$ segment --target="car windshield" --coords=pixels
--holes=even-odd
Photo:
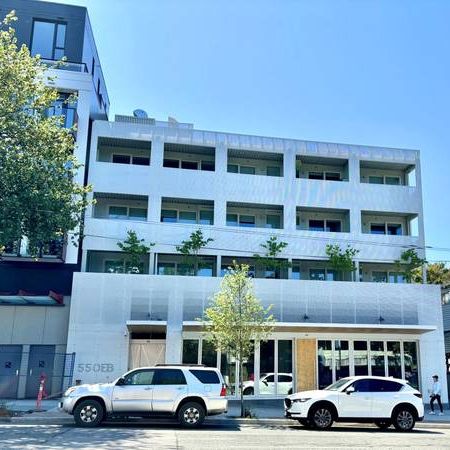
[[[338,390],[344,385],[350,381],[350,378],[343,378],[339,380],[325,388],[325,390],[329,390],[334,391]]]

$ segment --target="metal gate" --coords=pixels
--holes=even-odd
[[[33,398],[37,398],[40,381],[45,378],[45,398],[58,398],[72,383],[75,357],[75,353],[55,353],[55,346],[30,346],[30,352],[22,352],[22,346],[12,345],[0,346],[0,399]]]

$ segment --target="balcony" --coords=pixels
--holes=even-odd
[[[164,143],[164,154],[163,167],[170,168],[192,170],[215,171],[215,148],[211,147],[188,145],[180,144]]]
[[[141,221],[145,222],[147,220],[148,198],[145,196],[122,194],[102,193],[94,193],[94,200],[96,201],[93,214],[94,218],[122,220],[137,221]]]
[[[36,259],[49,261],[53,260],[59,262],[64,261],[64,249],[65,251],[64,239],[55,239],[45,242],[38,246],[36,252],[32,252],[29,246],[28,239],[24,236],[22,239],[5,245],[5,249],[1,257],[6,258],[11,260],[19,258],[22,259]]]
[[[418,236],[418,216],[416,214],[385,212],[361,211],[362,233],[376,235],[399,236]]]
[[[86,271],[89,272],[101,273],[120,274],[149,274],[149,256],[141,256],[140,262],[137,266],[133,266],[130,261],[128,256],[124,253],[119,251],[118,252],[108,251],[97,251],[91,250],[87,252],[87,260]]]
[[[225,276],[234,263],[241,264],[245,264],[249,266],[249,277],[253,278],[276,279],[288,279],[288,270],[286,264],[283,268],[283,262],[287,263],[287,260],[283,259],[274,260],[278,263],[282,262],[279,267],[269,265],[268,267],[265,267],[254,258],[248,257],[235,257],[227,256],[222,258],[222,262],[220,276]]]
[[[297,207],[296,226],[297,230],[302,230],[322,232],[346,233],[350,232],[350,225],[349,210],[337,209],[315,208]]]
[[[350,273],[341,273],[333,269],[328,261],[329,260],[292,260],[292,279],[300,280],[323,281],[353,281],[357,275]]]
[[[283,206],[277,205],[256,204],[232,202],[227,202],[226,225],[229,226],[248,228],[283,229]]]
[[[176,223],[206,225],[214,225],[214,202],[207,200],[173,198],[163,197],[161,204],[161,222],[166,223]]]
[[[184,258],[182,255],[170,254],[157,254],[157,275],[173,275],[188,276],[211,277],[216,275],[216,256],[206,256],[202,255],[196,260],[192,258],[188,259]]]
[[[112,138],[106,137],[98,137],[97,154],[97,161],[118,164],[128,164],[143,166],[149,166],[151,158],[151,141]]]
[[[85,63],[74,62],[70,61],[60,62],[62,61],[52,59],[40,58],[40,61],[50,69],[64,70],[69,71],[85,73],[89,72]]]
[[[333,158],[329,158],[310,156],[296,155],[296,178],[300,178],[313,180],[336,181],[349,181],[348,159]]]
[[[390,163],[371,161],[360,161],[360,179],[361,183],[398,186],[416,186],[416,175],[415,166],[410,164]]]
[[[360,262],[360,272],[359,276],[361,281],[365,282],[386,283],[407,283],[404,273],[400,272],[398,268],[395,264],[382,263]]]
[[[258,152],[233,149],[228,149],[228,160],[227,171],[230,173],[237,173],[249,175],[257,175],[281,177],[283,176],[283,154],[276,153]]]

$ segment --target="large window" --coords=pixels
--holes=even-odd
[[[161,222],[168,223],[174,223],[197,224],[213,225],[214,219],[214,214],[213,210],[208,210],[190,211],[171,209],[161,209]]]
[[[370,226],[370,234],[394,235],[398,236],[403,235],[403,229],[401,224],[389,223],[371,223]]]
[[[318,343],[317,360],[318,358],[318,383],[319,389],[323,389],[333,383],[333,374],[332,341],[330,340],[319,340]]]
[[[70,128],[76,125],[77,119],[77,101],[72,97],[70,93],[59,93],[58,99],[51,106],[45,110],[45,117],[60,116],[63,118],[62,123],[63,128]]]
[[[147,217],[147,208],[142,208],[123,206],[109,206],[108,211],[108,218],[113,219],[122,219],[135,220],[146,221]]]
[[[336,232],[340,232],[342,231],[341,222],[340,220],[327,220],[329,219],[323,220],[321,220],[313,219],[309,220],[309,228],[308,226],[309,231],[317,231]]]
[[[39,54],[43,59],[60,60],[65,55],[66,23],[37,20],[34,20],[31,47],[31,53],[34,55]]]

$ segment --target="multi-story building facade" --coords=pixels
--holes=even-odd
[[[61,391],[64,366],[68,367],[70,361],[66,357],[66,345],[73,272],[80,269],[79,249],[69,238],[66,245],[58,242],[50,242],[44,245],[37,261],[29,257],[25,236],[21,241],[8,245],[0,261],[0,397],[36,397],[40,375],[45,372],[47,379],[47,390],[50,394]],[[50,83],[61,94],[58,100],[48,111],[48,115],[64,115],[64,127],[77,126],[74,135],[76,141],[75,156],[87,168],[88,147],[92,121],[96,119],[107,119],[109,100],[86,8],[29,0],[3,0],[0,4],[0,13],[2,17],[14,9],[18,19],[14,24],[18,45],[25,44],[33,55],[40,54],[42,59],[49,67],[49,74],[54,80]],[[88,174],[84,168],[77,174],[77,181],[83,184]],[[67,63],[54,69],[55,61],[60,60],[65,55]],[[67,103],[67,97],[76,94],[76,102]]]
[[[233,260],[249,263],[256,293],[264,306],[272,305],[277,324],[269,341],[255,343],[254,356],[245,364],[246,394],[264,398],[283,395],[293,389],[320,388],[345,375],[366,374],[402,377],[426,391],[432,374],[445,375],[444,346],[439,286],[409,284],[394,262],[410,247],[424,256],[423,211],[419,151],[304,141],[197,130],[191,125],[136,117],[116,116],[115,122],[94,121],[89,161],[89,182],[93,184],[96,202],[87,212],[81,271],[74,276],[67,351],[76,353],[75,378],[88,382],[113,379],[131,367],[159,362],[217,364],[227,380],[230,395],[236,395],[237,361],[215,351],[198,321],[214,293],[219,290],[221,277]],[[272,235],[288,244],[279,257],[290,262],[290,267],[278,272],[256,265],[254,256]],[[175,247],[199,228],[211,241],[200,253],[199,269],[196,274],[186,265]],[[343,277],[331,267],[325,252],[327,243],[357,249],[355,275]],[[125,240],[128,230],[136,230],[138,237],[154,245],[135,272],[116,243]],[[269,377],[257,383],[265,373]]]

